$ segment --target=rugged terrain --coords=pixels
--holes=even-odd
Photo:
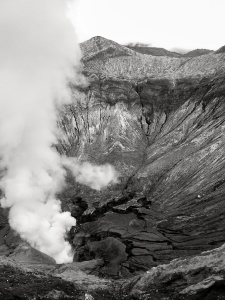
[[[75,182],[68,173],[67,187],[60,196],[65,210],[69,209],[77,221],[77,227],[71,230],[69,238],[74,247],[74,265],[77,272],[83,272],[78,281],[85,277],[83,288],[76,287],[84,298],[85,288],[88,292],[93,284],[97,290],[103,286],[115,298],[122,289],[121,299],[193,299],[212,299],[224,299],[224,273],[225,211],[224,199],[225,193],[225,134],[225,55],[224,46],[215,52],[193,51],[189,56],[179,55],[175,57],[164,51],[164,56],[147,54],[100,37],[96,37],[80,45],[83,52],[83,72],[89,83],[84,86],[71,85],[74,103],[64,108],[59,123],[62,131],[57,148],[60,153],[97,164],[112,163],[120,174],[118,184],[109,186],[106,190],[96,191]],[[13,235],[7,224],[6,212],[1,213],[0,252],[14,261],[21,260],[21,240]],[[72,266],[67,265],[62,273],[67,273],[62,279],[78,284],[74,278],[76,274],[70,275]],[[51,267],[47,273],[54,277],[60,272]],[[91,279],[86,273],[93,274],[96,286]]]

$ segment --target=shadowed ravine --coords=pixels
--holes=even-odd
[[[89,79],[89,87],[72,87],[76,101],[65,108],[58,122],[63,131],[56,149],[61,153],[97,164],[109,163],[115,166],[120,175],[118,184],[109,186],[106,190],[97,191],[74,182],[69,173],[67,179],[67,187],[60,196],[65,210],[69,210],[77,220],[77,227],[70,232],[69,238],[74,247],[74,264],[56,267],[52,261],[41,267],[39,259],[38,270],[83,286],[76,289],[81,291],[79,297],[70,299],[84,299],[83,289],[90,292],[95,299],[114,299],[106,297],[116,297],[122,299],[204,299],[225,299],[224,292],[225,269],[224,262],[225,224],[225,75],[225,54],[222,47],[219,51],[195,57],[184,57],[154,56],[141,54],[111,41],[96,37],[82,44],[84,73]],[[2,254],[28,265],[26,257],[34,257],[33,250],[20,250],[21,241],[13,235],[7,224],[7,218],[2,216],[0,226],[0,250]],[[95,295],[99,289],[105,290],[110,296]]]

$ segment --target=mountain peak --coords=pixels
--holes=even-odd
[[[96,36],[80,44],[81,48],[82,51],[84,55],[83,59],[87,61],[93,58],[104,58],[120,56],[134,55],[138,54],[136,52],[111,40],[105,38],[100,36]]]

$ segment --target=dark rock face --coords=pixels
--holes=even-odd
[[[125,245],[117,239],[112,237],[108,237],[99,241],[88,242],[85,246],[78,249],[78,252],[75,253],[75,260],[79,261],[81,252],[81,259],[89,260],[92,256],[95,258],[100,258],[104,260],[104,266],[99,273],[102,275],[113,277],[118,275],[120,269],[120,265],[127,260],[126,248]],[[76,246],[76,240],[77,239],[75,236],[74,243]]]
[[[193,258],[181,260],[174,260],[169,264],[160,266],[153,268],[142,276],[138,278],[133,279],[127,284],[131,290],[130,295],[133,295],[135,299],[146,299],[146,294],[153,295],[158,299],[168,296],[170,297],[166,299],[225,299],[220,294],[224,295],[224,246],[215,250],[205,252],[200,255]]]
[[[13,252],[15,248],[19,246],[21,243],[22,242],[20,238],[10,227],[8,223],[7,216],[7,211],[2,209],[0,206],[0,256],[3,255],[9,255]]]

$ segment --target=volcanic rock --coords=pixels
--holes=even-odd
[[[201,255],[195,257],[182,260],[181,259],[177,259],[166,265],[161,265],[148,271],[138,279],[137,278],[133,279],[134,284],[131,293],[136,298],[144,294],[153,290],[157,290],[162,293],[173,293],[176,300],[176,293],[183,295],[198,295],[199,299],[207,299],[208,294],[212,293],[211,289],[218,284],[222,286],[225,282],[224,277],[225,273],[224,258],[225,253],[224,251],[225,245],[215,250],[203,252]],[[130,282],[129,285],[133,285]]]
[[[64,195],[64,202],[69,203],[73,197],[80,197],[89,206],[80,216],[73,240],[76,251],[75,260],[86,260],[98,257],[104,259],[106,252],[98,251],[109,237],[117,240],[125,246],[125,251],[116,272],[117,276],[129,277],[176,258],[190,257],[222,245],[224,241],[224,229],[225,229],[223,200],[225,191],[224,166],[224,152],[225,148],[224,131],[225,94],[224,75],[225,57],[224,53],[210,53],[195,57],[156,57],[139,53],[123,52],[123,47],[103,38],[97,37],[82,44],[84,72],[89,78],[89,87],[80,88],[73,105],[66,107],[64,114],[59,123],[64,132],[58,146],[59,151],[69,156],[77,156],[82,160],[87,160],[96,164],[112,163],[120,174],[120,183],[98,192],[69,180],[68,188]],[[108,51],[110,47],[117,50],[115,55]]]

